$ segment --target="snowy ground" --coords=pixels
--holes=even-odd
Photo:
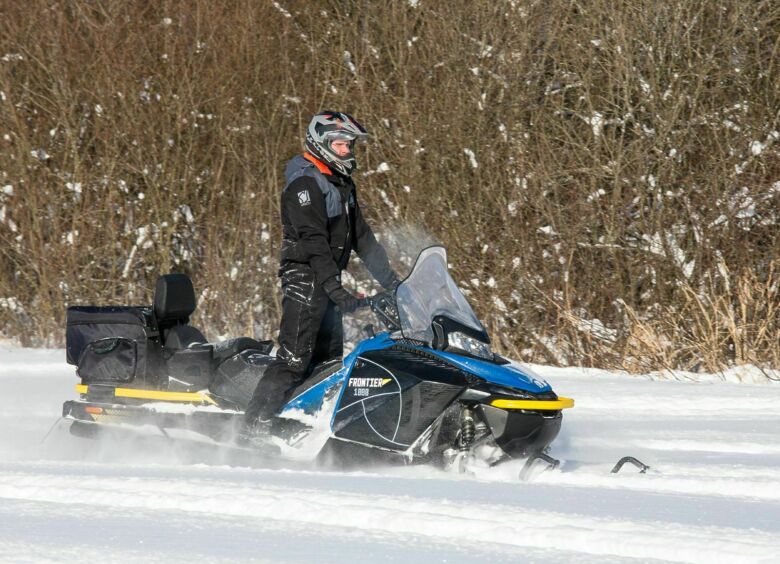
[[[120,444],[121,453],[103,443],[74,438],[59,424],[44,442],[40,442],[58,418],[62,401],[75,397],[73,369],[64,363],[64,351],[25,350],[0,345],[0,382],[3,391],[0,418],[0,562],[120,561],[124,562],[245,561],[270,562],[594,562],[779,562],[780,542],[780,387],[777,383],[731,384],[714,377],[702,382],[672,381],[580,370],[537,367],[559,394],[576,398],[577,406],[565,413],[563,429],[551,453],[564,461],[561,468],[522,484],[515,477],[520,467],[514,464],[463,478],[424,468],[391,468],[349,473],[294,469],[253,468],[201,462],[207,457],[163,443]],[[625,453],[636,456],[653,467],[645,476],[628,467],[620,475],[609,475],[610,466]]]

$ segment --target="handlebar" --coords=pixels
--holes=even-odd
[[[373,296],[366,298],[369,307],[388,330],[393,331],[401,330],[401,326],[394,292],[385,292],[378,293]]]

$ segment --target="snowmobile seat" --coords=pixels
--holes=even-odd
[[[213,353],[214,361],[217,366],[226,360],[246,350],[255,350],[266,355],[270,354],[273,347],[272,341],[258,341],[252,338],[246,337],[241,337],[219,342],[214,344]]]
[[[206,338],[201,331],[189,324],[189,317],[194,312],[196,305],[194,290],[191,279],[185,274],[176,273],[160,276],[156,282],[153,308],[162,345],[162,355],[168,377],[167,390],[188,391],[206,388],[213,372],[213,346],[208,344]]]
[[[156,284],[154,300],[154,310],[164,346],[168,349],[200,349],[196,345],[212,346],[214,358],[217,364],[245,350],[255,349],[265,354],[271,353],[272,345],[271,341],[260,341],[247,337],[242,337],[216,343],[209,345],[206,338],[201,331],[189,324],[189,318],[196,306],[194,287],[189,277],[184,274],[170,274],[159,277]]]
[[[167,388],[186,390],[206,388],[219,365],[242,352],[251,349],[266,355],[271,352],[272,344],[269,340],[261,342],[247,337],[243,337],[210,344],[202,332],[189,324],[189,319],[196,307],[195,293],[191,279],[187,275],[178,273],[160,276],[156,283],[153,307],[163,347],[162,353],[169,379]]]

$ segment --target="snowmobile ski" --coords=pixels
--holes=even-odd
[[[634,457],[630,456],[625,456],[620,459],[611,470],[611,473],[614,474],[618,473],[627,462],[635,466],[640,470],[639,474],[645,474],[648,469],[651,467],[643,463]]]

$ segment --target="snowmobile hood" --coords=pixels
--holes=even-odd
[[[381,333],[373,338],[360,342],[356,347],[344,360],[341,368],[323,380],[289,401],[284,408],[284,412],[299,409],[307,413],[314,413],[322,407],[327,390],[342,381],[359,355],[372,350],[379,350],[387,348],[395,342],[389,338],[389,333]]]
[[[389,337],[389,332],[382,332],[373,337],[360,342],[357,345],[349,355],[344,360],[344,365],[350,367],[360,354],[373,350],[379,350],[384,349],[395,344],[394,340]]]
[[[426,347],[418,347],[421,351],[441,357],[450,363],[490,383],[513,388],[533,393],[551,392],[552,388],[544,379],[529,368],[513,362],[505,365],[501,365],[457,354],[436,350]],[[345,360],[345,365],[350,366],[359,355],[368,351],[386,348],[397,343],[385,332],[377,335],[360,343]]]
[[[529,368],[521,366],[513,362],[509,364],[501,365],[457,354],[440,351],[429,350],[433,353],[447,360],[458,367],[486,380],[487,382],[503,386],[514,388],[533,393],[541,393],[553,391],[551,386],[541,377]]]

